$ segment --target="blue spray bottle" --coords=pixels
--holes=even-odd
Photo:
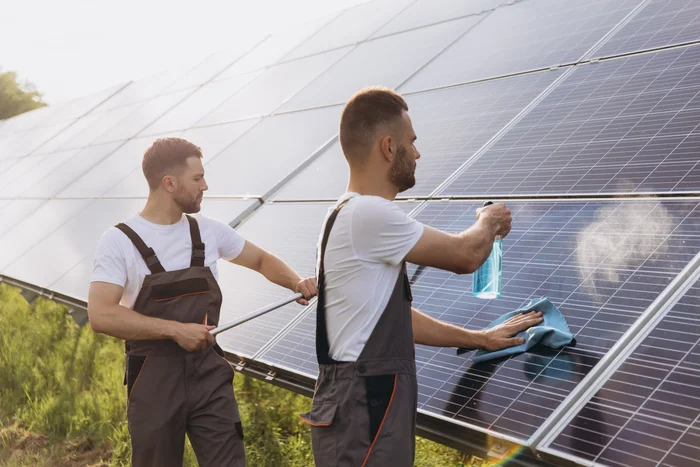
[[[501,293],[502,259],[502,237],[496,236],[490,255],[487,259],[473,275],[473,288],[472,295],[479,298],[486,299],[491,299],[498,298]],[[484,203],[484,207],[493,204],[491,201]]]

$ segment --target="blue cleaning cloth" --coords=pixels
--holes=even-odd
[[[525,338],[525,343],[517,346],[490,352],[482,349],[476,352],[472,358],[473,362],[480,362],[521,353],[526,351],[538,343],[556,349],[571,344],[573,340],[573,335],[570,330],[563,315],[547,298],[533,299],[529,305],[504,315],[490,323],[489,328],[500,324],[515,315],[532,311],[541,311],[544,319],[541,323],[517,334],[517,337]]]

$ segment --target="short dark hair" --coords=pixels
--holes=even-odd
[[[150,188],[155,189],[160,185],[162,178],[172,170],[177,168],[186,166],[187,159],[191,157],[203,157],[201,148],[194,144],[184,139],[176,137],[157,138],[145,152],[142,164],[142,170]]]
[[[405,100],[397,93],[390,89],[382,87],[369,87],[361,90],[351,97],[346,104],[341,117],[339,135],[341,146],[346,158],[350,158],[368,150],[378,126],[382,124],[390,124],[399,120],[404,111],[408,111],[408,106]]]

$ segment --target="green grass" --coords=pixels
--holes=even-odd
[[[0,283],[0,465],[14,467],[35,466],[130,466],[130,446],[125,413],[126,400],[123,379],[124,357],[122,341],[93,333],[88,326],[80,327],[72,320],[65,306],[40,298],[29,305],[16,288]],[[308,410],[311,403],[309,399],[252,378],[237,373],[234,384],[244,426],[248,466],[307,467],[313,465],[309,428],[298,420],[297,414]],[[463,454],[432,442],[418,438],[416,466],[424,467],[463,466]],[[185,466],[198,466],[188,441],[185,457]]]

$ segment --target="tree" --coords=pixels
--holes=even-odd
[[[0,72],[0,120],[9,118],[20,114],[46,105],[42,100],[42,96],[36,89],[33,84],[26,81],[22,83],[18,82],[16,73],[11,71],[6,72]]]

